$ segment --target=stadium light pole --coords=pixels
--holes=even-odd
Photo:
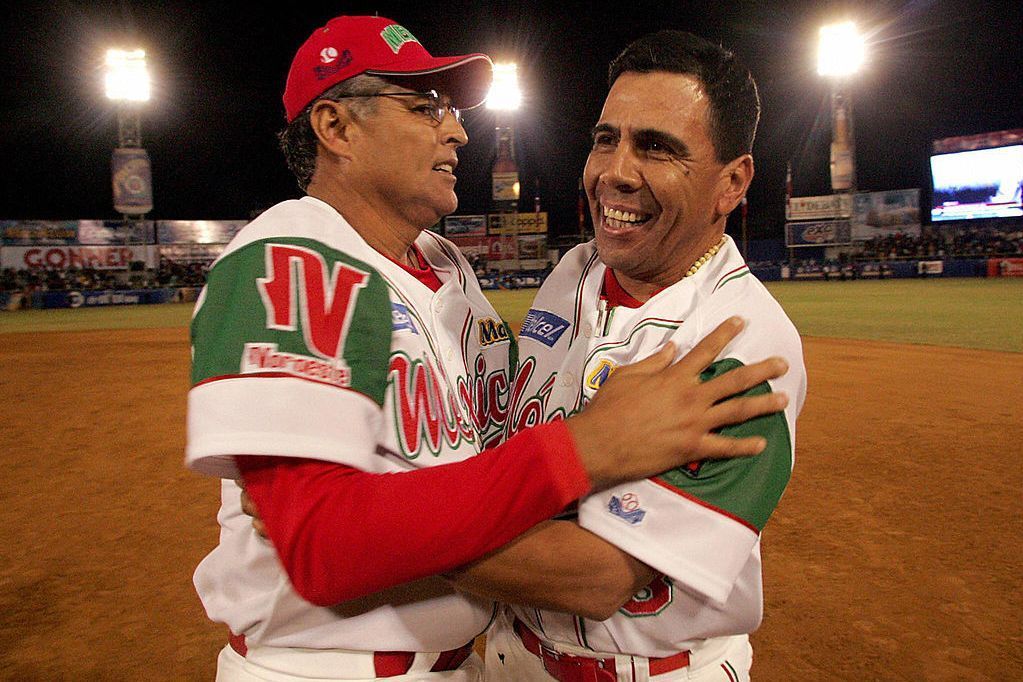
[[[148,154],[142,146],[141,123],[141,106],[151,98],[151,83],[144,49],[110,49],[106,51],[104,84],[106,97],[117,106],[118,136],[118,145],[113,154],[112,165],[112,180],[115,209],[127,219],[134,217],[140,218],[152,209],[151,169]]]
[[[515,155],[513,116],[522,104],[522,93],[518,80],[517,63],[494,63],[493,82],[486,100],[487,109],[494,111],[496,120],[495,131],[497,143],[497,152],[492,169],[492,207],[497,213],[512,214],[512,233],[515,255],[513,262],[516,272],[520,267],[517,211],[520,194],[520,184]]]
[[[856,188],[855,146],[853,133],[852,102],[849,80],[863,65],[865,53],[865,42],[852,21],[821,26],[819,35],[818,74],[829,79],[831,88],[832,139],[830,158],[831,181],[833,192],[854,192]]]

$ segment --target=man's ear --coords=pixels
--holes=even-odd
[[[746,193],[754,175],[754,165],[752,156],[748,154],[743,154],[725,165],[721,172],[720,185],[721,189],[715,205],[715,212],[720,216],[726,216],[734,210]]]
[[[351,141],[352,129],[354,121],[348,108],[344,104],[327,100],[318,100],[313,106],[310,116],[310,123],[313,131],[322,146],[333,155],[343,158],[350,158],[349,146]]]

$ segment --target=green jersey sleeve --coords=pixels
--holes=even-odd
[[[190,328],[193,354],[191,382],[193,386],[218,379],[245,376],[292,376],[362,393],[382,406],[384,400],[393,325],[387,283],[370,265],[312,239],[276,238],[256,241],[236,249],[217,262],[210,271],[203,297],[198,305]]]
[[[739,519],[760,532],[779,501],[791,475],[792,463],[792,439],[784,412],[777,412],[723,428],[721,434],[734,437],[763,436],[767,442],[766,449],[757,456],[715,460],[706,460],[666,472],[655,478],[661,483],[700,500]],[[740,361],[728,358],[714,363],[701,374],[701,381],[707,381],[743,365]],[[765,382],[740,394],[748,396],[762,395],[771,392],[770,386]]]

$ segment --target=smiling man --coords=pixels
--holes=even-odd
[[[753,455],[765,447],[761,437],[731,438],[712,433],[715,428],[778,409],[785,402],[774,395],[721,401],[784,371],[781,361],[763,363],[704,384],[698,376],[741,326],[728,321],[688,357],[672,366],[670,351],[623,369],[587,410],[566,420],[526,430],[499,446],[509,406],[514,346],[509,334],[489,333],[503,324],[483,295],[467,262],[450,243],[426,229],[457,207],[454,171],[467,136],[458,110],[481,104],[490,83],[491,63],[484,55],[432,57],[407,29],[384,17],[344,17],[315,31],[294,57],[283,96],[288,124],[280,138],[286,158],[307,196],[275,205],[242,230],[212,267],[192,321],[192,387],[189,394],[187,464],[197,471],[222,477],[219,542],[194,573],[196,588],[209,616],[232,630],[218,661],[219,680],[479,680],[482,665],[470,645],[492,620],[495,604],[457,591],[436,576],[490,552],[590,492],[710,456]],[[273,544],[258,538],[243,511],[238,477],[242,479]],[[645,450],[637,454],[631,445],[642,437]],[[659,408],[661,419],[645,418]]]
[[[727,216],[741,201],[753,176],[752,145],[759,115],[759,100],[752,76],[729,51],[685,32],[664,31],[636,40],[610,65],[610,91],[596,126],[584,175],[596,240],[576,248],[561,261],[539,291],[520,338],[520,362],[506,430],[512,436],[528,425],[571,417],[601,395],[598,391],[623,366],[672,342],[682,353],[695,346],[723,320],[738,314],[749,321],[746,332],[727,345],[702,377],[724,377],[761,357],[781,356],[791,371],[750,390],[749,395],[785,392],[793,398],[785,410],[726,427],[723,434],[763,436],[768,446],[758,458],[704,461],[593,493],[580,503],[577,514],[546,522],[454,577],[462,588],[517,604],[501,616],[487,638],[487,680],[542,681],[747,680],[752,660],[748,637],[762,617],[760,534],[786,487],[794,461],[795,425],[806,391],[800,337],[778,304],[750,272],[725,230]],[[557,323],[565,328],[557,337],[532,332],[542,322]],[[638,440],[633,451],[642,452],[647,444]]]

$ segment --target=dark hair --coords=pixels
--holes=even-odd
[[[663,30],[642,37],[628,45],[609,65],[609,87],[625,72],[643,73],[660,71],[691,75],[700,81],[709,100],[711,138],[719,161],[727,162],[743,154],[751,152],[760,113],[760,103],[756,85],[749,71],[730,50],[687,32],[674,30]]]
[[[306,190],[315,172],[318,140],[311,126],[311,111],[317,100],[334,99],[342,96],[355,95],[364,96],[380,93],[389,83],[381,78],[363,75],[358,75],[333,86],[317,97],[277,135],[280,149],[284,155],[288,167],[296,177],[300,189]],[[375,106],[375,99],[371,98],[359,99],[345,99],[353,118],[359,119],[372,113]]]

